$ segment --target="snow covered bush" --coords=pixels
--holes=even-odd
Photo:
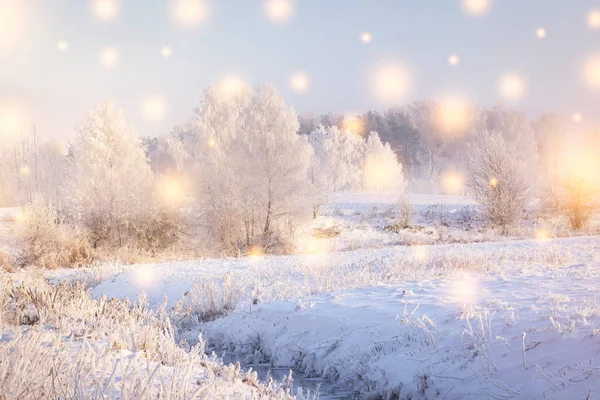
[[[499,133],[484,131],[478,135],[472,151],[466,156],[468,177],[467,185],[481,207],[484,214],[489,220],[493,226],[501,228],[503,233],[508,234],[507,228],[516,222],[519,218],[528,198],[529,187],[527,183],[520,164],[515,155],[515,150]]]
[[[95,259],[95,253],[90,244],[87,232],[61,222],[55,208],[47,203],[43,197],[39,196],[25,206],[22,213],[17,217],[16,234],[22,248],[21,252],[17,258],[18,264],[22,266],[34,266],[51,269],[62,267],[71,267],[90,264]]]
[[[152,173],[139,137],[133,128],[126,123],[122,110],[117,109],[111,102],[105,102],[90,111],[78,128],[79,134],[71,149],[68,181],[66,191],[66,201],[71,221],[88,229],[94,246],[103,244],[124,246],[134,234],[136,225],[147,217],[146,206],[151,195],[152,181]]]
[[[194,283],[190,290],[188,290],[185,296],[177,305],[174,312],[175,318],[179,318],[193,324],[200,322],[208,322],[229,314],[234,311],[243,293],[244,287],[237,276],[227,272],[219,282],[212,280],[205,280]]]
[[[207,89],[196,119],[191,123],[195,139],[195,154],[198,164],[197,198],[209,236],[225,254],[235,255],[245,252],[254,247],[259,247],[265,252],[283,252],[292,237],[296,220],[309,218],[311,186],[308,175],[312,149],[305,137],[297,135],[298,121],[294,110],[286,106],[282,98],[271,85],[261,86],[253,90],[243,88],[233,91],[223,89],[223,81]]]

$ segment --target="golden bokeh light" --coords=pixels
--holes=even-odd
[[[550,239],[551,237],[550,233],[547,230],[543,229],[537,229],[535,232],[535,237],[537,241],[544,242]]]
[[[157,122],[163,120],[167,112],[167,108],[166,103],[163,98],[157,95],[152,95],[145,98],[142,103],[141,110],[142,114],[147,121],[153,122]]]
[[[463,194],[464,186],[465,186],[464,177],[459,173],[455,171],[449,171],[442,175],[442,188],[445,194],[452,195],[459,195]]]
[[[367,32],[363,32],[360,37],[361,42],[365,44],[369,44],[372,40],[373,38],[371,33]]]
[[[462,277],[454,279],[450,284],[450,295],[453,302],[464,304],[473,304],[477,302],[481,296],[482,290],[479,280],[472,276],[466,275]]]
[[[272,22],[279,23],[284,23],[289,21],[293,15],[294,9],[294,5],[292,0],[264,0],[264,9],[267,16]]]
[[[516,100],[521,98],[525,95],[526,89],[526,82],[524,78],[518,73],[511,72],[505,74],[501,76],[498,82],[498,86],[499,94],[504,98],[508,100]]]
[[[15,104],[6,104],[0,103],[0,138],[2,138],[0,145],[11,144],[9,143],[24,133],[27,128],[28,122],[28,118],[26,113],[23,108]]]
[[[574,122],[579,123],[583,121],[583,115],[581,113],[577,112],[573,114],[572,119]]]
[[[401,65],[397,64],[387,64],[377,67],[371,75],[371,88],[376,97],[384,101],[398,101],[408,93],[410,86],[410,75],[407,69]]]
[[[176,24],[185,28],[195,28],[201,25],[208,20],[209,14],[210,12],[208,2],[205,0],[170,0],[171,12],[172,17]]]
[[[580,144],[567,146],[559,156],[559,174],[561,179],[572,188],[577,190],[598,189],[600,182],[600,178],[597,172],[600,170],[600,160],[597,156],[595,148],[588,143],[582,143]]]
[[[20,211],[15,214],[14,219],[15,223],[20,224],[27,222],[28,218],[26,214],[22,211]]]
[[[221,99],[226,100],[235,97],[237,97],[248,91],[250,88],[246,82],[241,76],[234,74],[229,74],[224,77],[217,82],[216,87],[217,93]]]
[[[302,72],[296,72],[291,76],[290,81],[290,87],[294,92],[299,93],[304,93],[308,90],[310,83],[309,77],[306,73]]]
[[[588,27],[594,30],[596,30],[600,29],[600,10],[596,9],[595,9],[588,11],[587,18],[587,23]]]
[[[305,246],[304,250],[307,254],[316,255],[324,255],[330,253],[331,249],[328,241],[324,239],[319,239],[314,237],[310,237],[307,242]]]
[[[101,50],[100,55],[100,61],[103,66],[108,69],[115,69],[119,62],[119,54],[118,50],[114,47],[106,47]]]
[[[57,43],[57,50],[61,52],[63,52],[67,51],[68,47],[68,43],[66,41],[62,40]]]
[[[258,260],[262,260],[265,256],[265,254],[261,247],[253,247],[247,255],[249,259],[256,261]]]
[[[492,177],[489,179],[489,183],[490,187],[494,188],[498,186],[499,182],[497,178],[496,177]]]
[[[360,119],[355,116],[351,114],[348,114],[344,116],[342,123],[342,130],[347,133],[351,133],[360,135],[364,135],[364,127]]]
[[[26,177],[27,176],[31,175],[31,169],[28,164],[27,166],[26,164],[20,167],[19,171],[21,175]]]
[[[168,46],[163,46],[161,49],[160,53],[162,58],[164,59],[168,59],[171,57],[172,53],[172,49]]]
[[[115,19],[118,15],[120,11],[121,5],[121,0],[91,0],[91,9],[94,15],[99,19],[107,21],[111,21]]]
[[[536,36],[538,39],[542,39],[546,38],[547,34],[547,32],[545,28],[538,28],[536,31]]]
[[[138,288],[148,288],[154,286],[157,282],[158,275],[156,272],[155,266],[151,265],[141,265],[132,271],[134,283]]]
[[[207,145],[212,148],[214,148],[216,146],[216,142],[215,138],[211,138],[207,141]]]
[[[416,246],[412,246],[412,255],[415,260],[421,262],[427,261],[427,260],[429,256],[428,254],[428,250],[427,246],[418,245]]]
[[[449,56],[447,61],[450,66],[457,66],[460,62],[460,58],[456,55],[454,54]]]
[[[160,201],[164,204],[171,206],[179,206],[183,204],[187,197],[187,186],[185,180],[178,176],[163,176],[157,180],[155,187],[156,192]]]
[[[438,128],[442,133],[450,135],[458,135],[466,132],[471,125],[474,117],[474,111],[467,100],[458,96],[448,96],[444,98],[437,104],[435,112],[435,121]]]
[[[462,7],[463,11],[470,15],[475,16],[482,16],[488,13],[491,7],[491,0],[462,0]]]
[[[584,78],[587,84],[591,89],[596,90],[600,90],[600,57],[598,54],[587,59],[584,66]]]
[[[19,43],[23,36],[28,24],[27,2],[22,0],[0,0],[0,56],[7,54],[15,48]]]

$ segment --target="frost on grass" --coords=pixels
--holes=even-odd
[[[61,282],[52,286],[42,279],[29,280],[17,285],[8,278],[0,275],[0,331],[2,335],[0,342],[0,399],[31,398],[65,399],[70,398],[103,399],[107,398],[152,399],[157,398],[190,399],[248,398],[253,399],[291,399],[289,382],[274,382],[260,383],[253,372],[241,372],[239,364],[226,366],[204,354],[204,343],[200,337],[196,345],[187,349],[175,343],[175,330],[164,307],[151,311],[144,295],[134,304],[104,298],[95,301],[80,282]]]

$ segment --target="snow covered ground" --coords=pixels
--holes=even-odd
[[[600,350],[600,307],[597,303],[600,287],[600,236],[526,239],[504,238],[480,231],[469,199],[461,197],[411,195],[411,201],[416,211],[411,228],[395,233],[383,229],[392,219],[388,211],[398,200],[397,195],[356,195],[336,196],[322,209],[322,215],[300,234],[300,254],[133,265],[105,265],[79,270],[46,271],[42,275],[54,282],[63,279],[81,281],[91,288],[92,298],[104,303],[104,297],[137,301],[140,295],[157,319],[165,306],[174,324],[174,340],[195,345],[201,333],[209,350],[228,353],[248,364],[265,364],[294,370],[305,378],[324,377],[332,390],[377,398],[424,399],[594,398],[600,390],[598,354]],[[232,312],[199,321],[207,301],[224,305],[227,296],[236,306]],[[219,386],[234,381],[239,394],[251,393],[241,377],[231,378],[221,370]],[[26,281],[29,271],[10,274],[15,281]],[[523,236],[536,237],[530,228]]]
[[[180,336],[192,344],[201,331],[212,349],[245,355],[247,364],[263,363],[292,368],[306,376],[325,377],[339,387],[361,394],[398,394],[401,398],[559,398],[573,394],[585,398],[590,391],[600,391],[594,358],[600,347],[597,339],[600,308],[596,302],[600,285],[598,255],[600,237],[583,237],[550,240],[411,247],[402,246],[316,255],[279,256],[252,260],[219,260],[150,266],[136,266],[94,287],[94,295],[135,298],[139,290],[146,290],[151,304],[159,305],[167,294],[170,307],[191,290],[194,280],[216,279],[227,271],[238,277],[246,290],[236,311],[216,321],[181,329]]]

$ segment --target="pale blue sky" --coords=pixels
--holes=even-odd
[[[391,105],[377,100],[369,91],[369,72],[383,59],[400,60],[413,71],[412,91],[405,101],[437,96],[449,92],[466,94],[476,103],[487,107],[502,101],[497,92],[497,78],[508,70],[518,71],[528,79],[528,95],[519,101],[507,104],[535,113],[543,111],[581,112],[587,121],[599,122],[600,93],[590,90],[581,79],[583,64],[587,57],[600,52],[600,31],[591,30],[586,24],[586,14],[600,4],[599,0],[496,0],[486,16],[474,18],[463,13],[459,0],[297,0],[294,16],[287,24],[273,24],[264,14],[262,0],[213,0],[211,15],[207,23],[197,29],[185,29],[175,24],[167,11],[168,0],[125,0],[117,19],[111,22],[100,21],[91,14],[88,0],[0,0],[0,5],[7,1],[23,1],[29,13],[28,23],[15,48],[0,57],[0,102],[21,102],[31,110],[40,133],[56,137],[72,136],[74,126],[85,110],[109,96],[125,109],[127,117],[144,136],[165,133],[173,126],[187,121],[200,100],[204,86],[228,73],[237,73],[253,84],[271,81],[278,87],[288,103],[301,112],[361,112]],[[163,122],[153,123],[144,120],[139,110],[143,97],[157,93],[166,99],[169,110]],[[101,48],[108,45],[117,47],[121,55],[118,67],[109,72],[97,61]],[[303,95],[289,90],[289,77],[298,69],[310,75],[311,89]],[[159,57],[162,45],[171,46],[173,53],[168,61]],[[458,67],[450,67],[446,60],[452,52],[460,56]],[[373,35],[373,41],[367,45],[360,42],[360,33],[366,31]],[[543,26],[549,34],[544,40],[536,39],[535,31]],[[69,46],[66,52],[59,52],[56,47],[58,40],[65,40]]]

